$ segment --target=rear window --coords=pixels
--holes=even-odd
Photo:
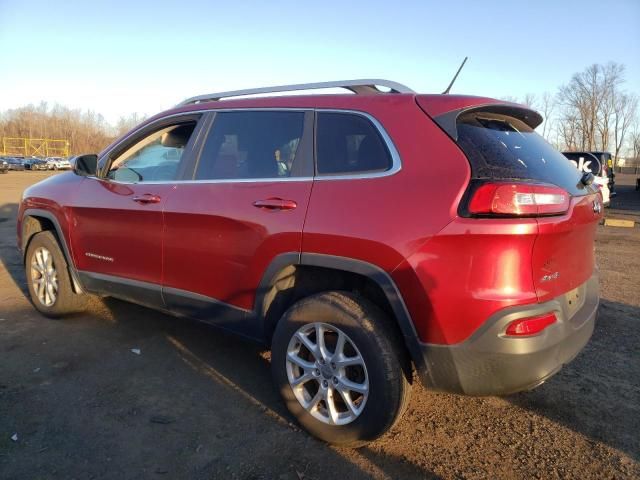
[[[564,156],[550,145],[530,127],[519,119],[501,114],[476,111],[462,114],[457,119],[458,144],[471,162],[473,179],[503,179],[528,180],[552,184],[563,188],[573,195],[585,194],[578,186],[581,174]]]

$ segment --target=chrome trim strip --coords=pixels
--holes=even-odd
[[[356,79],[352,80],[335,81],[285,85],[238,90],[214,93],[196,96],[186,99],[177,106],[181,106],[209,101],[217,101],[223,98],[282,92],[331,88],[343,88],[351,91],[357,94],[370,94],[374,93],[381,94],[386,93],[375,87],[380,86],[389,88],[391,93],[416,93],[412,89],[400,83],[383,79]]]
[[[111,180],[106,180],[112,183],[117,183],[127,185],[150,185],[173,184],[177,185],[188,184],[199,184],[246,183],[266,183],[285,182],[308,181],[312,181],[314,177],[277,177],[275,178],[264,178],[242,179],[215,179],[193,180],[154,181],[143,182],[141,183],[134,183],[130,182],[128,183]]]
[[[356,114],[364,117],[371,121],[380,134],[389,151],[392,159],[392,165],[390,169],[385,171],[344,175],[317,175],[313,177],[286,177],[243,179],[224,179],[153,181],[138,183],[142,185],[167,184],[180,184],[255,183],[286,182],[320,180],[318,181],[339,180],[370,179],[390,176],[399,172],[402,168],[400,155],[390,136],[380,122],[368,112],[346,109],[308,108],[249,108],[207,109],[184,112],[163,117],[158,121],[163,121],[169,118],[196,113],[250,111],[297,111],[304,112],[312,110],[318,112]],[[131,135],[127,135],[123,140],[115,145],[100,158],[106,156],[124,142]],[[111,180],[104,178],[98,178],[102,180],[125,185],[138,184],[137,182],[123,182]]]

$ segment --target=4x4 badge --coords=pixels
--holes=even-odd
[[[593,205],[593,209],[594,213],[598,214],[601,213],[602,208],[601,204],[598,200],[594,200]]]

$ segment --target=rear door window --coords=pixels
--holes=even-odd
[[[477,179],[524,180],[553,184],[566,190],[573,195],[581,195],[588,193],[578,187],[582,174],[559,152],[549,144],[529,126],[517,118],[497,113],[476,111],[462,114],[457,119],[458,144],[469,160],[472,168],[472,176]]]
[[[317,118],[317,143],[316,158],[318,175],[331,175],[352,174],[374,172],[382,172],[390,169],[392,165],[391,155],[378,130],[368,119],[361,115],[346,113],[320,112]]]
[[[235,111],[217,113],[210,133],[207,139],[196,170],[195,178],[199,180],[211,180],[274,179],[298,176],[299,149],[303,135],[305,113],[300,111]]]

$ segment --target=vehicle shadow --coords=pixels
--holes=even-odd
[[[14,203],[10,203],[0,206],[0,276],[3,268],[8,274],[16,285],[27,298],[28,296],[28,290],[26,286],[26,281],[24,273],[24,268],[20,254],[16,244],[16,221],[18,209],[18,204]]]
[[[543,385],[532,391],[504,397],[509,403],[545,417],[597,442],[601,442],[628,454],[636,459],[640,458],[640,445],[637,433],[640,429],[640,418],[638,414],[640,387],[633,379],[640,378],[640,362],[632,361],[640,335],[640,308],[614,302],[602,301],[594,336],[578,357]],[[270,354],[265,347],[242,339],[208,325],[186,319],[178,319],[113,299],[104,300],[120,327],[153,334],[162,333],[184,360],[194,368],[239,392],[259,408],[267,410],[273,418],[285,423],[294,424],[294,420],[283,405],[271,382]],[[394,465],[393,459],[383,458],[373,450],[362,449],[373,464]],[[404,460],[396,464],[393,468],[409,468]],[[432,473],[420,472],[423,476]]]
[[[616,196],[612,198],[609,210],[606,212],[614,214],[617,212],[628,214],[638,214],[640,211],[640,192],[635,190],[635,176],[618,174],[616,176]]]
[[[265,418],[291,431],[289,438],[280,445],[274,439],[273,451],[295,451],[298,445],[312,444],[312,450],[318,452],[316,457],[309,459],[309,470],[303,478],[316,478],[322,471],[317,469],[329,458],[332,465],[348,464],[343,478],[357,478],[384,477],[410,479],[435,479],[439,477],[406,459],[365,447],[357,450],[334,448],[311,437],[299,427],[284,405],[271,380],[270,352],[263,346],[207,324],[184,318],[177,318],[112,298],[106,298],[102,300],[116,328],[123,330],[123,335],[142,345],[151,337],[163,337],[182,361],[198,374],[209,379],[218,386],[228,391],[229,402],[247,401]]]
[[[621,303],[602,300],[594,333],[584,350],[569,364],[543,385],[531,391],[505,397],[512,404],[539,414],[589,438],[594,441],[603,443],[628,454],[636,460],[640,460],[640,386],[637,381],[640,376],[640,363],[637,355],[640,338],[640,308]]]

